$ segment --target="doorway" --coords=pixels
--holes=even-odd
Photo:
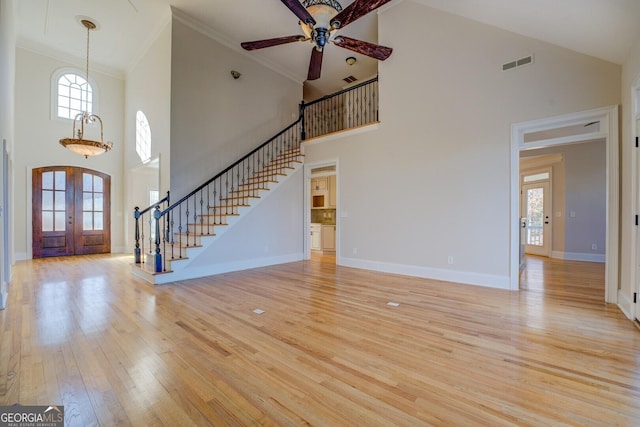
[[[322,259],[323,263],[330,262],[337,263],[339,256],[339,231],[338,204],[339,197],[338,184],[338,170],[336,161],[311,164],[305,164],[305,175],[306,179],[305,192],[305,207],[306,217],[305,226],[306,230],[305,237],[306,259]]]
[[[520,170],[519,159],[521,151],[564,145],[587,141],[604,140],[606,148],[606,189],[605,286],[605,302],[618,303],[618,283],[619,201],[619,129],[618,106],[607,107],[527,122],[513,124],[511,135],[511,204],[510,227],[511,231],[510,246],[510,289],[519,290],[520,254]]]
[[[107,253],[111,252],[110,225],[110,175],[84,168],[67,166],[52,166],[33,169],[32,174],[32,258],[88,254]]]

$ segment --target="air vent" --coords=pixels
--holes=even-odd
[[[342,79],[347,83],[351,83],[356,81],[358,79],[353,76],[349,76]]]
[[[533,55],[531,55],[526,57],[511,61],[502,65],[502,71],[506,71],[514,69],[522,66],[529,65],[533,63]]]

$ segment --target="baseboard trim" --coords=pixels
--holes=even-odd
[[[225,273],[245,270],[292,262],[300,261],[304,258],[302,253],[291,254],[272,257],[252,259],[226,263],[222,264],[214,264],[197,267],[188,267],[182,270],[174,271],[171,273],[154,276],[155,284],[164,284],[184,280],[192,279]]]
[[[510,290],[510,276],[487,275],[489,274],[467,272],[408,265],[381,262],[350,258],[345,258],[341,257],[338,261],[339,265],[376,271],[387,273],[399,274],[429,279],[446,281],[464,284]]]
[[[633,303],[631,299],[627,295],[622,292],[622,290],[618,290],[618,300],[617,305],[625,315],[628,318],[632,320],[634,319],[633,310]]]
[[[552,251],[551,258],[573,261],[595,262],[604,263],[606,262],[606,254],[581,253],[577,253],[558,251]]]

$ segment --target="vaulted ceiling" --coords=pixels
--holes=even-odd
[[[290,35],[301,34],[297,19],[279,0],[17,0],[19,44],[28,48],[83,64],[86,51],[86,30],[79,22],[79,17],[89,17],[99,25],[98,31],[91,33],[91,67],[122,75],[141,56],[169,18],[170,6],[213,29],[227,45],[240,50],[240,42]],[[624,62],[633,43],[640,39],[640,0],[393,0],[381,10],[404,1],[413,1],[548,42],[619,64]],[[362,80],[376,74],[376,60],[330,45],[324,55],[322,78],[312,82],[313,90],[326,93],[344,86],[343,78],[350,75]],[[312,46],[306,43],[294,43],[246,53],[279,71],[301,82],[305,80]],[[373,13],[341,30],[342,35],[377,43],[377,15]],[[356,56],[358,61],[351,67],[344,62],[347,56]],[[348,6],[354,0],[342,0],[342,7]]]

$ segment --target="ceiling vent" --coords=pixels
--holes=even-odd
[[[523,66],[533,64],[534,60],[533,54],[531,55],[526,57],[511,61],[502,65],[502,71],[506,71],[514,69]]]
[[[356,81],[358,79],[353,76],[349,76],[342,79],[347,83],[351,83]]]

